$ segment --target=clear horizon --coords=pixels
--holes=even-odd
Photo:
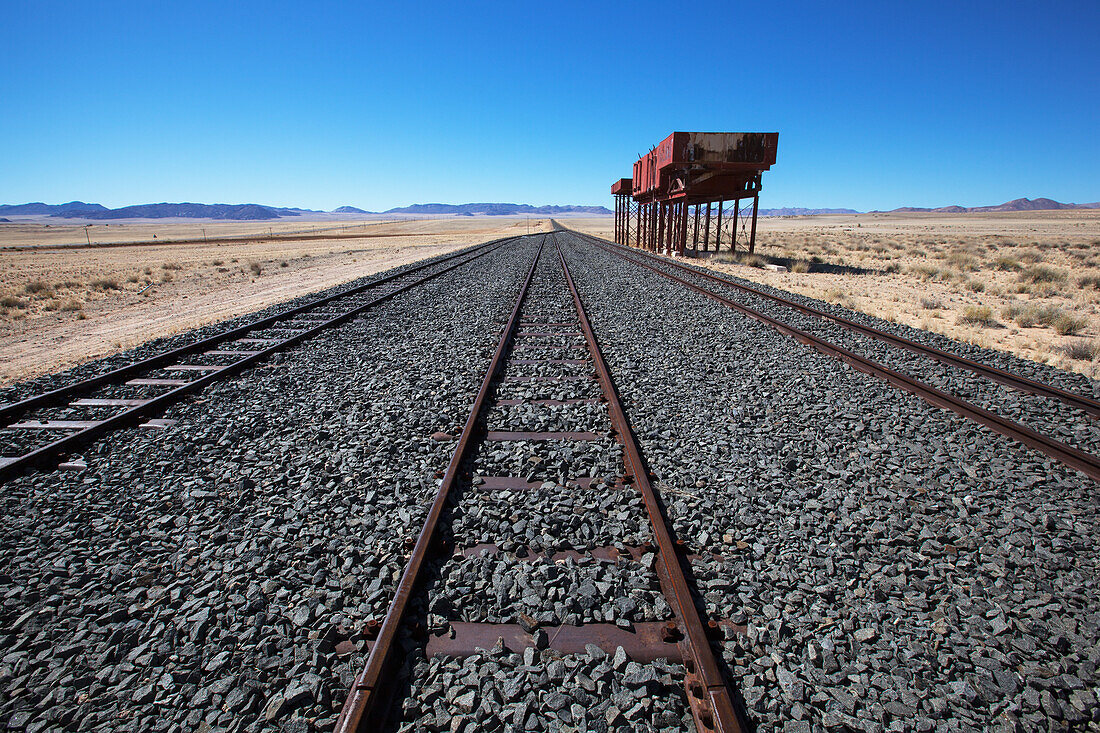
[[[1091,36],[1100,24],[1100,4],[1074,1],[1053,6],[928,3],[900,8],[862,2],[834,9],[813,3],[783,3],[751,10],[708,1],[677,12],[655,2],[621,8],[567,3],[522,11],[505,4],[388,6],[314,4],[307,15],[291,3],[165,6],[50,2],[8,8],[9,39],[1,51],[0,93],[8,103],[0,127],[5,149],[0,201],[8,203],[86,201],[116,207],[160,202],[245,203],[326,210],[346,205],[376,211],[418,203],[512,202],[539,205],[611,205],[610,183],[629,174],[634,159],[675,129],[780,132],[778,163],[765,175],[760,207],[849,208],[864,211],[902,207],[987,206],[1026,196],[1079,204],[1100,201],[1100,137],[1100,59]]]

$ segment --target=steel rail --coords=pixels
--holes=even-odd
[[[1100,401],[961,356],[899,336],[745,284],[735,282],[715,274],[702,271],[659,255],[639,250],[632,250],[647,259],[656,261],[684,272],[767,299],[806,314],[827,320],[848,329],[958,368],[968,370],[994,381],[1024,392],[1056,400],[1083,411],[1091,417],[1100,417]],[[622,245],[604,240],[598,240],[607,245],[632,251]],[[597,239],[591,235],[581,234],[586,237]]]
[[[493,382],[500,370],[519,324],[521,307],[525,299],[543,248],[541,241],[520,289],[510,316],[473,404],[438,491],[416,542],[363,670],[357,678],[337,720],[335,731],[341,733],[381,729],[387,712],[379,702],[383,686],[391,680],[384,677],[392,657],[400,626],[403,622],[437,532],[438,526],[446,504],[457,481],[462,464],[474,442],[483,408],[493,389]]]
[[[183,356],[206,350],[215,345],[234,340],[251,331],[267,328],[273,324],[312,310],[342,298],[354,295],[394,280],[475,252],[509,241],[512,237],[490,241],[411,268],[302,305],[288,309],[264,318],[133,363],[53,390],[26,398],[17,402],[0,405],[0,421],[14,419],[32,409],[54,405],[70,397],[170,363]]]
[[[590,237],[596,245],[609,252],[721,303],[749,317],[773,327],[780,332],[848,364],[855,369],[884,380],[896,387],[915,395],[935,406],[949,410],[1031,447],[1095,480],[1100,482],[1100,458],[959,398],[841,347],[811,333],[802,330],[656,267],[646,262],[626,255],[620,247],[607,246],[596,238]]]
[[[417,286],[490,253],[510,238],[495,241],[465,252],[477,252],[472,257],[421,277],[310,328],[257,351],[233,363],[153,398],[142,404],[123,411],[80,431],[6,461],[0,458],[0,484],[28,469],[43,463],[110,432],[133,424],[141,418],[161,410],[184,397],[213,383],[230,377],[270,355],[343,323],[371,308]],[[329,302],[348,293],[323,298],[310,306]],[[128,366],[110,373],[117,376],[120,372],[133,375]],[[195,345],[168,353],[190,353]],[[286,313],[301,312],[301,307],[278,315],[284,318]],[[244,328],[251,331],[257,327],[255,323]],[[161,357],[154,357],[140,364],[146,364]],[[379,282],[393,280],[395,276],[389,276]],[[264,319],[256,323],[267,323],[271,319]],[[355,289],[360,292],[366,285]]]
[[[699,677],[705,693],[711,718],[699,721],[708,729],[725,733],[735,733],[746,729],[735,705],[731,688],[716,659],[681,565],[677,550],[656,492],[650,480],[649,470],[620,400],[611,374],[584,308],[582,300],[570,272],[564,254],[558,244],[558,253],[565,276],[601,387],[606,398],[610,419],[623,447],[628,471],[633,477],[633,483],[642,496],[654,534],[660,562],[664,571],[661,577],[663,592],[673,609],[688,649],[684,659],[688,670]]]

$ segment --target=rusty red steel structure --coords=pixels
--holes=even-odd
[[[777,161],[778,132],[674,132],[634,163],[632,179],[618,179],[611,187],[615,200],[614,242],[663,253],[683,255],[687,252],[710,251],[720,251],[726,226],[729,230],[727,240],[732,251],[737,249],[739,224],[746,231],[748,252],[754,252],[762,174]],[[744,200],[750,201],[744,208],[740,203]]]

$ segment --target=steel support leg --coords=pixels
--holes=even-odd
[[[681,205],[681,217],[679,239],[679,252],[682,257],[685,254],[686,250],[688,215],[689,208],[686,199]]]
[[[755,195],[753,201],[753,209],[751,231],[749,249],[750,253],[754,252],[757,226],[758,202],[758,195]]]
[[[733,253],[736,254],[737,248],[737,233],[739,210],[739,205],[740,199],[736,199],[734,208],[733,219],[732,243],[731,244]]]
[[[704,252],[709,252],[709,238],[711,219],[712,202],[707,201],[704,230],[704,235],[703,248]]]
[[[717,216],[716,237],[716,252],[720,252],[721,246],[721,230],[724,201],[720,199]]]
[[[699,213],[699,205],[695,204],[693,211],[693,223],[692,246],[693,254],[697,254],[698,250]]]

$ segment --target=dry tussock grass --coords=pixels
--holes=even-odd
[[[872,215],[764,220],[757,242],[757,254],[768,259],[785,259],[794,263],[790,273],[778,274],[737,267],[739,275],[887,318],[895,314],[899,322],[1084,372],[1100,376],[1100,361],[1074,356],[1085,352],[1080,344],[1100,335],[1100,238],[1087,233],[1100,230],[1100,211],[940,216],[918,215]],[[754,264],[722,253],[719,262]],[[825,272],[831,265],[853,270]]]

